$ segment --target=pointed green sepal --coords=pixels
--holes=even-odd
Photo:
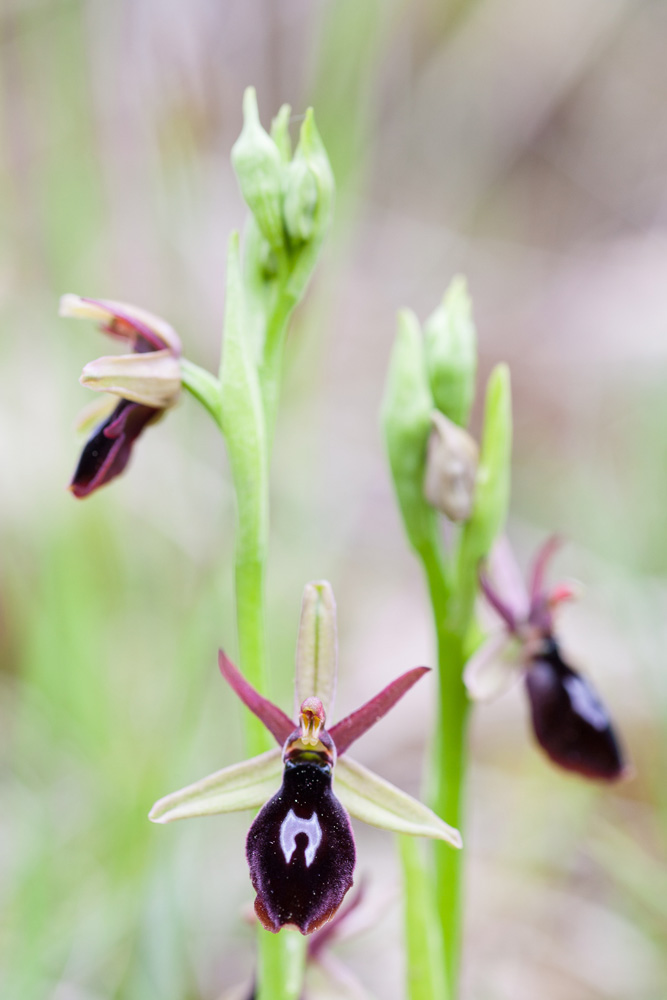
[[[460,833],[447,824],[425,805],[350,758],[346,756],[339,759],[334,770],[334,791],[350,815],[367,823],[394,832],[427,837],[445,841],[459,849],[462,845]]]
[[[471,302],[464,277],[458,276],[452,280],[440,305],[427,320],[424,327],[425,347],[429,378],[435,404],[439,411],[459,426],[466,428],[474,398],[477,361],[476,334],[472,316]]]
[[[296,657],[296,697],[298,706],[306,699],[313,696],[321,701],[327,716],[331,717],[335,692],[337,668],[337,638],[336,605],[331,585],[326,580],[307,583],[304,589]]]
[[[149,812],[149,818],[152,822],[165,824],[180,819],[218,814],[260,807],[274,794],[279,786],[283,768],[281,748],[277,748],[261,755],[223,769],[157,801]]]

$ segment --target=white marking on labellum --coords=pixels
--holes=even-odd
[[[608,724],[608,718],[604,708],[587,685],[577,676],[568,676],[562,681],[570,697],[573,707],[584,719],[598,731],[604,730]]]
[[[307,820],[297,817],[291,808],[280,826],[280,843],[286,862],[289,863],[296,848],[296,836],[302,832],[308,839],[308,844],[305,851],[305,859],[307,868],[311,865],[315,857],[316,852],[322,839],[322,833],[316,812]]]

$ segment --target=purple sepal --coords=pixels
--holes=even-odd
[[[76,498],[84,498],[122,473],[129,462],[133,444],[148,424],[163,411],[134,402],[121,399],[111,415],[97,427],[83,448],[75,473],[69,488]]]
[[[532,659],[527,671],[525,680],[530,702],[533,726],[537,741],[555,764],[589,778],[612,781],[624,776],[625,766],[622,753],[608,713],[590,683],[565,663],[553,638],[546,638],[543,651]]]
[[[350,746],[387,713],[430,668],[421,666],[411,669],[387,685],[381,692],[358,709],[340,721],[329,730],[339,755],[345,752]]]
[[[338,909],[352,884],[356,853],[349,817],[332,790],[331,769],[314,763],[302,762],[286,765],[281,789],[262,809],[254,820],[247,837],[246,852],[252,883],[256,891],[255,912],[266,930],[277,932],[286,924],[295,925],[304,934],[310,934],[329,920]]]
[[[295,723],[277,706],[257,692],[242,675],[222,650],[219,650],[218,658],[219,666],[222,675],[248,709],[256,715],[274,737],[281,746],[295,729]]]

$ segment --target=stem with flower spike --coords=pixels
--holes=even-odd
[[[219,422],[225,436],[237,501],[237,538],[235,575],[239,653],[244,675],[259,692],[267,694],[268,669],[265,630],[265,572],[268,544],[269,510],[269,468],[282,376],[284,345],[290,315],[304,293],[332,218],[334,184],[328,159],[309,108],[302,124],[298,146],[292,159],[288,127],[290,108],[284,105],[274,121],[270,137],[261,127],[254,88],[248,88],[244,96],[244,128],[232,151],[232,160],[245,201],[252,212],[245,237],[245,259],[241,267],[238,234],[233,235],[229,245],[224,341],[219,380],[219,410],[211,397],[212,383],[188,363],[184,364],[184,382]],[[285,929],[278,935],[259,930],[258,1000],[298,1000],[302,992],[306,952],[305,941],[298,933]],[[268,748],[267,733],[253,716],[247,719],[247,750],[255,756]]]
[[[422,564],[427,583],[437,639],[439,687],[438,708],[432,763],[432,795],[435,812],[458,829],[462,829],[466,760],[467,697],[463,682],[463,669],[478,640],[474,611],[479,561],[488,554],[507,513],[511,427],[509,380],[506,366],[498,366],[489,379],[480,459],[471,516],[462,526],[451,552],[445,554],[437,511],[427,503],[424,492],[427,446],[435,406],[447,417],[441,395],[435,400],[421,328],[412,311],[400,313],[383,406],[383,422],[392,474],[408,540]],[[435,899],[418,854],[404,846],[402,852],[408,923],[408,984],[410,1000],[456,1000],[461,942],[462,855],[440,842],[435,844]],[[446,327],[436,347],[443,348],[438,359],[449,401],[471,396],[470,380],[474,375],[474,350],[461,306],[466,307],[459,284],[454,290],[459,311],[456,317],[470,350],[457,355],[446,346],[457,345],[452,335],[451,299],[444,298],[451,314],[437,317]],[[440,929],[440,948],[428,944],[433,920]],[[462,421],[469,404],[448,415]],[[445,969],[435,968],[439,960]]]

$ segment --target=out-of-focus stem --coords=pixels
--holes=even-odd
[[[460,603],[460,579],[450,577],[438,541],[434,540],[419,551],[426,576],[434,619],[437,643],[439,689],[437,717],[432,766],[432,805],[437,814],[461,831],[464,825],[464,794],[466,763],[466,740],[468,701],[462,678],[465,661],[465,643],[472,608],[467,601]],[[434,845],[435,856],[437,909],[443,948],[448,1000],[456,1000],[462,936],[462,888],[463,852],[454,850],[447,844],[437,841]]]
[[[462,679],[464,662],[462,637],[449,631],[446,622],[436,619],[436,630],[438,639],[439,703],[436,741],[434,751],[434,810],[462,832],[464,825],[464,794],[467,757],[466,744],[468,701]],[[451,850],[445,843],[436,842],[434,846],[436,867],[436,883],[439,918],[446,960],[446,973],[450,1000],[456,1000],[462,938],[462,896],[463,852]]]
[[[270,449],[275,429],[282,380],[284,349],[288,322],[296,304],[293,297],[286,291],[289,274],[286,268],[286,261],[282,260],[280,266],[280,278],[274,302],[267,321],[262,356],[259,371],[267,435],[267,442]]]
[[[260,928],[259,935],[259,959],[257,1000],[299,1000],[302,995],[307,943],[307,939],[297,931],[287,928],[275,935]]]
[[[433,882],[422,854],[423,845],[415,837],[401,836],[398,840],[403,871],[405,932],[407,956],[407,1000],[449,1000],[446,982],[442,937],[439,931]]]

